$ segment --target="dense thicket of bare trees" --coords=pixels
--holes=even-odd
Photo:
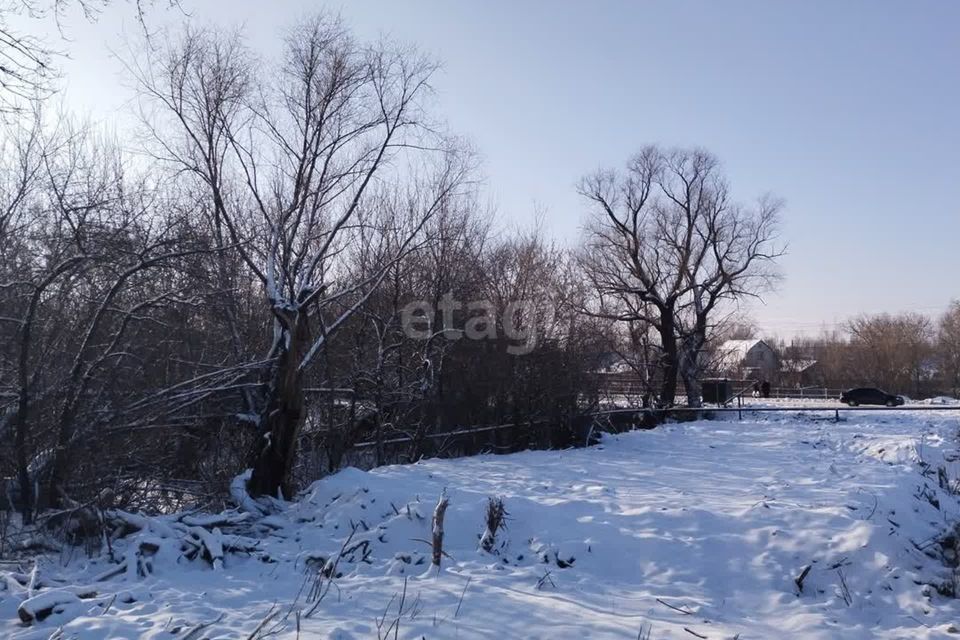
[[[248,467],[250,493],[290,496],[299,484],[338,466],[354,441],[375,441],[377,462],[384,461],[384,441],[401,436],[409,443],[408,460],[439,450],[433,433],[468,426],[516,423],[514,446],[559,443],[533,427],[549,422],[561,434],[595,397],[591,372],[605,346],[593,319],[579,314],[589,295],[568,256],[537,231],[497,234],[478,195],[473,158],[467,145],[443,131],[427,110],[433,64],[409,48],[358,43],[338,21],[324,17],[304,22],[287,34],[281,60],[261,60],[236,36],[196,30],[129,65],[138,84],[144,137],[122,145],[34,101],[34,112],[7,120],[0,157],[0,457],[4,509],[15,503],[28,520],[36,510],[88,502],[171,507],[190,500],[218,500],[234,477]],[[322,452],[325,469],[304,468],[306,450]]]
[[[884,381],[888,386],[906,391],[912,395],[919,396],[922,379],[925,375],[925,368],[931,368],[933,328],[930,320],[923,315],[912,313],[906,313],[897,316],[883,315],[858,317],[849,323],[851,354],[854,365],[864,376],[876,381]]]
[[[122,504],[216,498],[245,467],[249,493],[287,496],[318,473],[337,469],[355,442],[374,442],[374,463],[386,461],[384,443],[399,437],[408,443],[407,460],[441,451],[434,434],[476,425],[517,424],[508,447],[570,444],[576,420],[597,403],[596,370],[611,348],[628,354],[668,404],[680,375],[694,405],[704,343],[733,303],[771,283],[778,204],[767,199],[751,210],[731,203],[715,158],[704,152],[645,149],[622,176],[607,172],[585,179],[581,190],[600,210],[581,252],[554,246],[539,229],[498,234],[478,194],[472,154],[464,143],[442,132],[427,110],[432,64],[410,48],[358,43],[337,20],[309,19],[287,34],[281,60],[261,60],[236,36],[196,30],[129,65],[139,85],[143,135],[131,155],[118,143],[35,102],[32,114],[8,121],[0,170],[0,432],[5,506],[16,503],[27,519],[38,509],[95,501]]]
[[[11,450],[25,506],[38,496],[55,506],[61,499],[61,485],[70,469],[86,466],[90,459],[73,455],[87,446],[89,434],[123,417],[135,419],[124,392],[132,388],[163,389],[176,365],[165,360],[187,353],[193,348],[188,331],[177,341],[162,331],[171,316],[188,313],[191,306],[203,304],[204,287],[193,275],[197,256],[208,251],[188,209],[176,194],[127,171],[117,146],[64,119],[49,126],[38,112],[33,119],[8,126],[0,190],[3,200],[0,222],[0,296],[3,302],[1,368],[4,406],[0,418],[0,434],[12,438]]]

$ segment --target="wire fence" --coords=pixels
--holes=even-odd
[[[597,374],[598,386],[602,394],[610,396],[619,396],[631,398],[640,398],[653,392],[652,385],[636,373],[621,372]],[[838,399],[844,389],[819,386],[774,386],[769,388],[769,394],[763,397],[771,399]],[[752,395],[754,380],[727,378],[726,380],[735,388],[743,391],[743,395],[748,396]],[[682,382],[678,382],[677,397],[686,397],[686,389]]]
[[[806,413],[824,413],[832,416],[835,421],[840,421],[842,413],[863,412],[955,412],[960,416],[960,405],[910,405],[894,407],[880,406],[862,406],[852,407],[838,402],[837,404],[815,405],[769,406],[748,404],[737,406],[703,407],[698,409],[679,407],[655,410],[663,416],[668,418],[672,416],[688,419],[692,416],[708,419],[714,414],[737,414],[740,421],[746,415],[761,413],[785,413],[789,414]]]
[[[839,402],[842,389],[819,386],[795,387],[772,387],[765,398],[753,398],[753,381],[729,380],[733,393],[724,406],[681,407],[658,408],[652,406],[650,390],[637,375],[604,375],[598,409],[587,410],[573,418],[556,421],[540,419],[491,425],[460,426],[437,431],[411,432],[389,429],[376,439],[371,432],[363,438],[331,448],[329,444],[342,439],[336,432],[317,431],[302,443],[298,476],[304,480],[313,480],[348,466],[367,470],[383,465],[412,463],[425,458],[452,458],[491,453],[501,454],[527,450],[546,450],[588,446],[598,441],[601,434],[653,428],[665,422],[710,419],[716,416],[735,414],[739,420],[758,414],[777,412],[790,413],[825,413],[826,417],[839,421],[844,413],[854,411],[960,411],[960,406],[850,407]],[[686,392],[681,383],[676,398],[685,398]],[[584,405],[597,407],[596,399],[585,399]]]

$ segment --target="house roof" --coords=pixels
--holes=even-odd
[[[814,359],[794,359],[790,360],[781,360],[781,371],[793,373],[802,373],[807,371],[811,368],[816,365],[818,361]]]
[[[747,340],[728,340],[721,344],[717,351],[716,360],[720,370],[734,370],[740,367],[750,351],[760,343],[767,349],[772,349],[762,339],[749,339]]]
[[[745,340],[726,340],[720,347],[721,353],[726,354],[729,358],[741,361],[745,358],[748,352],[758,344],[762,344],[769,349],[770,348],[762,339],[749,339]]]

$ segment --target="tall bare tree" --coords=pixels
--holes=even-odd
[[[423,226],[464,181],[471,167],[460,146],[433,134],[422,106],[435,66],[416,52],[382,43],[370,47],[356,42],[338,20],[321,16],[301,24],[286,35],[284,57],[276,64],[255,60],[238,36],[202,31],[190,33],[168,49],[157,66],[145,62],[136,68],[149,109],[146,120],[156,144],[157,155],[195,177],[207,192],[208,205],[248,270],[257,278],[274,321],[265,391],[257,408],[261,440],[254,455],[249,490],[255,494],[291,494],[289,476],[298,435],[305,417],[304,377],[330,340],[363,305],[389,273],[390,259],[380,270],[357,280],[345,260],[350,246],[375,229],[385,230],[372,186],[402,188],[415,176],[424,194],[417,200],[416,223],[407,228],[392,257],[396,261],[415,247]]]
[[[751,208],[732,202],[718,160],[710,153],[697,149],[663,149],[651,145],[630,159],[624,172],[602,170],[583,178],[578,189],[593,209],[580,259],[598,296],[593,314],[624,321],[648,323],[658,332],[663,370],[660,403],[671,404],[675,401],[678,375],[685,381],[689,405],[699,405],[699,377],[702,367],[701,355],[712,327],[718,324],[718,313],[746,298],[758,296],[776,280],[775,261],[784,251],[777,238],[781,202],[764,196]]]

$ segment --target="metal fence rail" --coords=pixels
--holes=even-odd
[[[630,373],[611,373],[596,375],[601,394],[626,397],[641,397],[651,391],[640,376]],[[775,386],[770,388],[768,397],[763,399],[836,399],[847,389],[826,387],[818,385],[805,387]],[[755,380],[747,380],[731,378],[726,378],[736,389],[743,389],[745,397],[749,397]],[[686,389],[682,382],[678,381],[676,392],[678,398],[686,396]]]
[[[741,420],[744,413],[760,413],[777,412],[786,413],[809,412],[833,412],[837,421],[841,412],[878,412],[951,411],[960,413],[960,405],[912,405],[895,407],[877,406],[866,407],[862,406],[853,407],[839,404],[824,406],[787,406],[779,407],[744,405],[736,407],[725,406],[721,407],[702,407],[698,408],[680,407],[665,408],[657,410],[666,415],[675,414],[688,415],[692,412],[709,413],[737,413]]]
[[[768,399],[835,399],[839,398],[844,389],[821,387],[771,387]],[[640,379],[625,379],[609,379],[603,380],[599,388],[600,393],[604,395],[627,397],[641,397],[652,392],[644,385]],[[746,398],[750,396],[752,381],[729,380],[735,387],[743,390]],[[686,396],[686,389],[682,384],[678,384],[675,395],[679,398]]]

